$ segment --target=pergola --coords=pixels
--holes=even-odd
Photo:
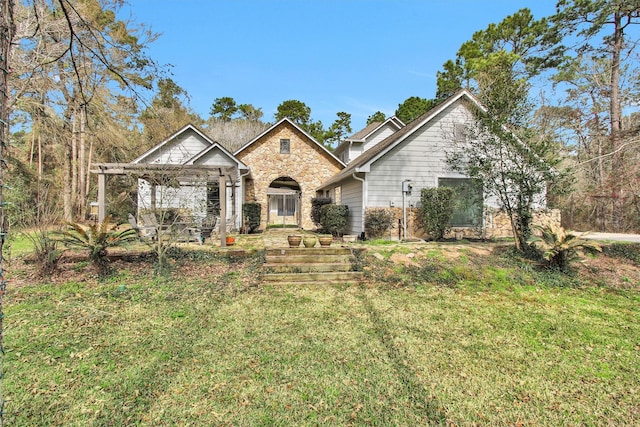
[[[145,180],[150,183],[152,189],[151,194],[151,208],[156,210],[155,189],[156,185],[165,185],[170,182],[180,181],[205,182],[218,180],[222,195],[222,189],[226,188],[227,181],[233,183],[239,175],[237,166],[190,165],[158,164],[113,163],[92,164],[91,173],[98,174],[98,219],[101,223],[106,216],[106,194],[107,176],[113,175],[130,176]],[[222,248],[226,246],[226,230],[225,226],[227,218],[226,196],[221,195],[220,200],[220,240]]]

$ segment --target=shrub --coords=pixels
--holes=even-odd
[[[368,237],[373,239],[384,236],[387,231],[393,227],[395,219],[394,213],[390,210],[385,208],[380,208],[378,209],[368,209],[365,214],[365,231]]]
[[[424,229],[434,240],[441,240],[450,229],[450,222],[453,215],[455,191],[451,188],[447,187],[437,187],[433,188],[424,188],[421,192],[421,207],[420,211],[421,217],[421,222]]]
[[[43,277],[51,275],[56,270],[62,256],[62,250],[58,248],[58,241],[52,238],[52,234],[43,228],[37,228],[35,231],[24,234],[33,246],[32,258],[36,268],[38,276]]]
[[[339,236],[343,234],[348,222],[348,206],[344,205],[324,204],[321,209],[320,223],[325,231],[335,236]]]
[[[137,239],[137,234],[135,230],[129,227],[123,230],[117,230],[118,224],[111,224],[111,216],[107,216],[100,224],[92,224],[85,228],[81,225],[77,223],[67,223],[67,229],[59,232],[59,240],[67,246],[90,250],[88,257],[90,262],[103,270],[107,264],[107,255],[106,248],[120,246],[132,240]]]
[[[565,272],[568,270],[572,262],[581,260],[581,252],[585,251],[593,253],[602,251],[600,245],[593,241],[589,241],[581,238],[573,233],[569,233],[561,227],[557,227],[553,225],[549,225],[542,227],[539,226],[535,228],[541,231],[541,236],[531,238],[530,241],[533,247],[540,251],[540,256],[544,261],[547,268],[553,268]]]
[[[317,197],[311,199],[312,208],[311,209],[311,219],[316,226],[317,227],[321,226],[322,206],[333,203],[331,197]]]
[[[261,219],[261,203],[245,203],[243,206],[243,215],[248,221],[248,232],[251,233],[256,231],[260,225]]]

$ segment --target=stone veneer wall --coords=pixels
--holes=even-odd
[[[311,205],[311,200],[316,194],[316,189],[324,182],[339,172],[343,167],[338,161],[334,159],[314,142],[285,121],[245,149],[237,154],[237,158],[247,165],[251,171],[251,179],[247,181],[245,196],[246,201],[251,202],[256,201],[262,205],[261,220],[260,228],[266,229],[267,213],[268,208],[267,189],[273,181],[280,177],[288,177],[296,181],[299,185],[302,193],[300,206],[302,227],[306,229],[316,228],[310,219]],[[280,139],[290,139],[290,154],[280,154]]]
[[[449,234],[445,235],[445,238],[485,238],[489,239],[493,238],[512,237],[513,235],[510,222],[508,216],[503,212],[497,209],[487,208],[485,215],[486,227],[485,229],[470,227],[453,227]],[[407,233],[409,238],[421,238],[428,239],[428,237],[420,225],[418,208],[407,208]],[[550,224],[560,226],[561,222],[561,213],[559,209],[550,209],[546,210],[538,210],[534,212],[533,224],[542,226]],[[395,219],[393,228],[388,234],[393,239],[402,239],[402,225],[403,213],[402,208],[395,207],[393,208],[386,208],[394,214]],[[373,209],[381,209],[379,208],[369,208],[366,210]]]

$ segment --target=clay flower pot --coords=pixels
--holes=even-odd
[[[316,245],[316,241],[317,241],[315,236],[305,236],[303,240],[303,243],[306,248],[312,248]]]
[[[290,248],[295,248],[299,246],[302,240],[302,236],[298,235],[290,235],[287,237],[288,243]]]
[[[323,247],[329,247],[333,241],[333,237],[330,235],[323,236],[325,235],[321,236],[319,236],[318,240],[322,248]]]

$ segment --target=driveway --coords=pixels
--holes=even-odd
[[[603,241],[615,241],[636,243],[640,243],[640,235],[636,234],[610,233],[596,232],[589,232],[581,238],[587,239]],[[575,233],[580,233],[579,231]]]

